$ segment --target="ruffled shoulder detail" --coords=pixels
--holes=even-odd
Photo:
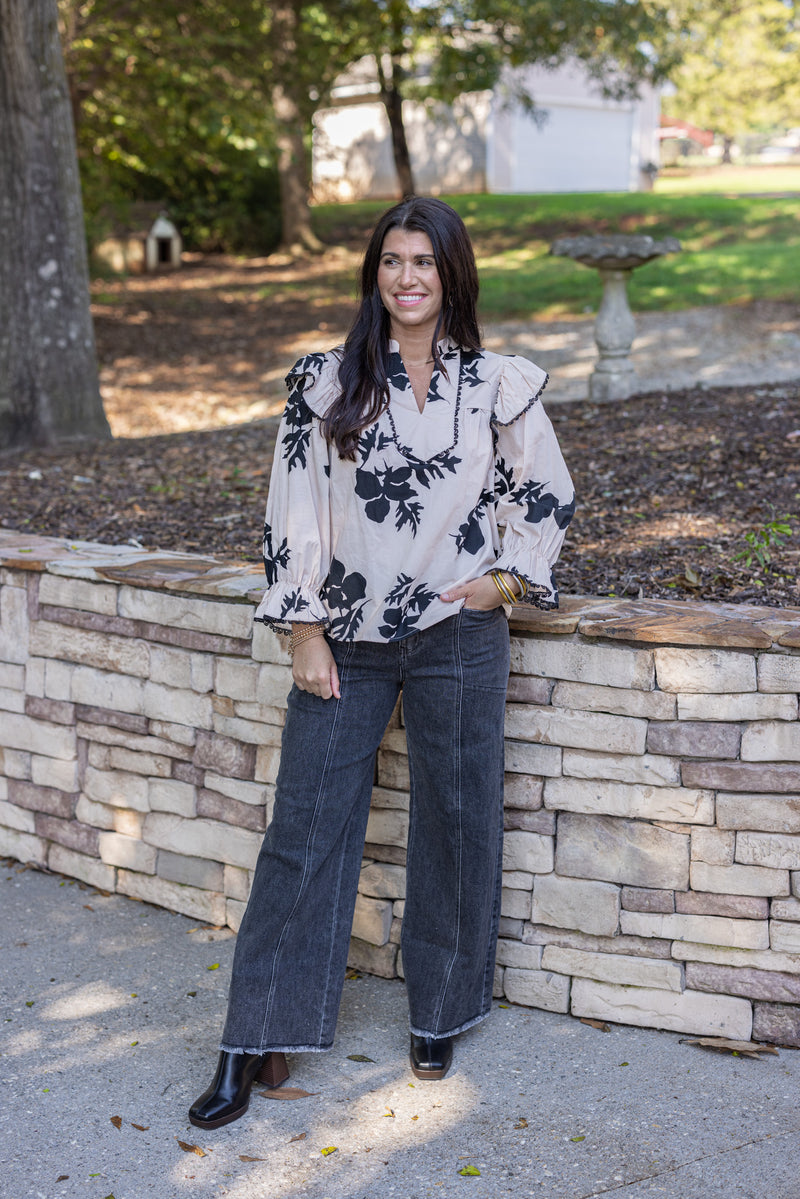
[[[503,360],[493,418],[496,423],[503,426],[511,424],[526,412],[539,399],[547,384],[549,376],[546,371],[534,363],[520,356],[508,356]]]
[[[337,347],[325,353],[313,353],[298,359],[286,377],[285,381],[291,395],[299,395],[316,416],[324,417],[340,393],[340,385],[338,379],[338,372],[341,360],[342,347]]]

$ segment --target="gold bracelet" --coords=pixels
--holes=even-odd
[[[498,590],[505,601],[512,604],[516,603],[518,596],[515,596],[499,570],[495,570],[489,573]]]
[[[291,657],[297,646],[305,641],[324,634],[325,628],[324,623],[318,622],[312,624],[302,625],[297,631],[293,631],[290,636],[288,650]]]

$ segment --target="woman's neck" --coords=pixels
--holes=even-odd
[[[432,360],[431,339],[431,330],[404,330],[398,331],[392,330],[391,336],[398,344],[400,355],[406,365],[421,365]]]

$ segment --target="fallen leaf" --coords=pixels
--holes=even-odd
[[[278,1088],[270,1088],[256,1093],[265,1098],[287,1101],[291,1101],[320,1094],[317,1092],[307,1092],[301,1088],[283,1087]]]
[[[329,1146],[321,1149],[321,1155],[328,1156],[338,1151],[338,1147],[334,1146]]]
[[[219,969],[219,963],[215,963],[207,967],[208,972],[209,971],[214,971],[218,969]]]
[[[464,1176],[480,1176],[480,1171],[476,1166],[468,1165],[461,1168],[458,1172],[458,1174]]]
[[[383,1114],[383,1118],[395,1118],[395,1114],[394,1110],[387,1108]]]
[[[575,1143],[584,1141],[586,1139],[584,1135],[572,1137],[570,1139],[571,1142]]]
[[[92,906],[88,904],[83,904],[84,909],[91,911],[95,911],[94,910]]]
[[[289,1143],[292,1143],[304,1140],[307,1136],[307,1132],[303,1132],[292,1137]]]
[[[416,1121],[420,1118],[419,1117],[418,1115],[414,1115],[410,1117],[412,1121]]]
[[[374,1059],[362,1054],[353,1054],[351,1055],[347,1055],[347,1060],[363,1063],[374,1063]]]
[[[191,991],[187,993],[188,998],[189,997],[194,997],[198,994],[197,993],[196,991]]]
[[[606,1032],[610,1030],[609,1024],[601,1020],[592,1018],[581,1018],[580,1022],[596,1029]]]
[[[361,978],[363,975],[354,969],[350,969],[346,972],[345,979],[348,980],[356,980]]]
[[[110,1121],[117,1130],[121,1130],[122,1118],[118,1115],[110,1117]]]
[[[239,1155],[239,1160],[246,1162],[254,1162],[267,1161],[268,1159],[260,1157],[256,1157],[245,1155]]]
[[[176,1140],[179,1146],[184,1152],[193,1153],[200,1157],[205,1157],[206,1153],[202,1148],[197,1145],[185,1142],[176,1137]]]
[[[714,1037],[702,1037],[694,1039],[681,1038],[680,1043],[727,1052],[737,1056],[744,1056],[752,1058],[758,1058],[763,1053],[779,1056],[778,1051],[774,1046]]]
[[[518,1117],[518,1122],[513,1125],[514,1129],[524,1129],[528,1127],[528,1122],[523,1116]]]
[[[66,1175],[61,1175],[57,1177],[56,1181],[57,1183],[63,1181],[68,1180],[70,1176]]]
[[[132,1123],[132,1127],[140,1131],[145,1131],[149,1130],[150,1126],[143,1126],[137,1123]]]

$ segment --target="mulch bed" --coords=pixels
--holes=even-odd
[[[792,606],[800,604],[800,381],[794,384],[654,393],[599,407],[586,402],[552,406],[550,412],[575,480],[578,509],[557,573],[564,594],[688,598]],[[110,543],[136,542],[148,548],[208,554],[225,559],[258,560],[260,531],[278,420],[273,418],[243,425],[0,455],[0,525],[20,531]],[[794,534],[776,546],[768,524],[788,516]],[[753,557],[747,534],[766,541],[767,562]]]

